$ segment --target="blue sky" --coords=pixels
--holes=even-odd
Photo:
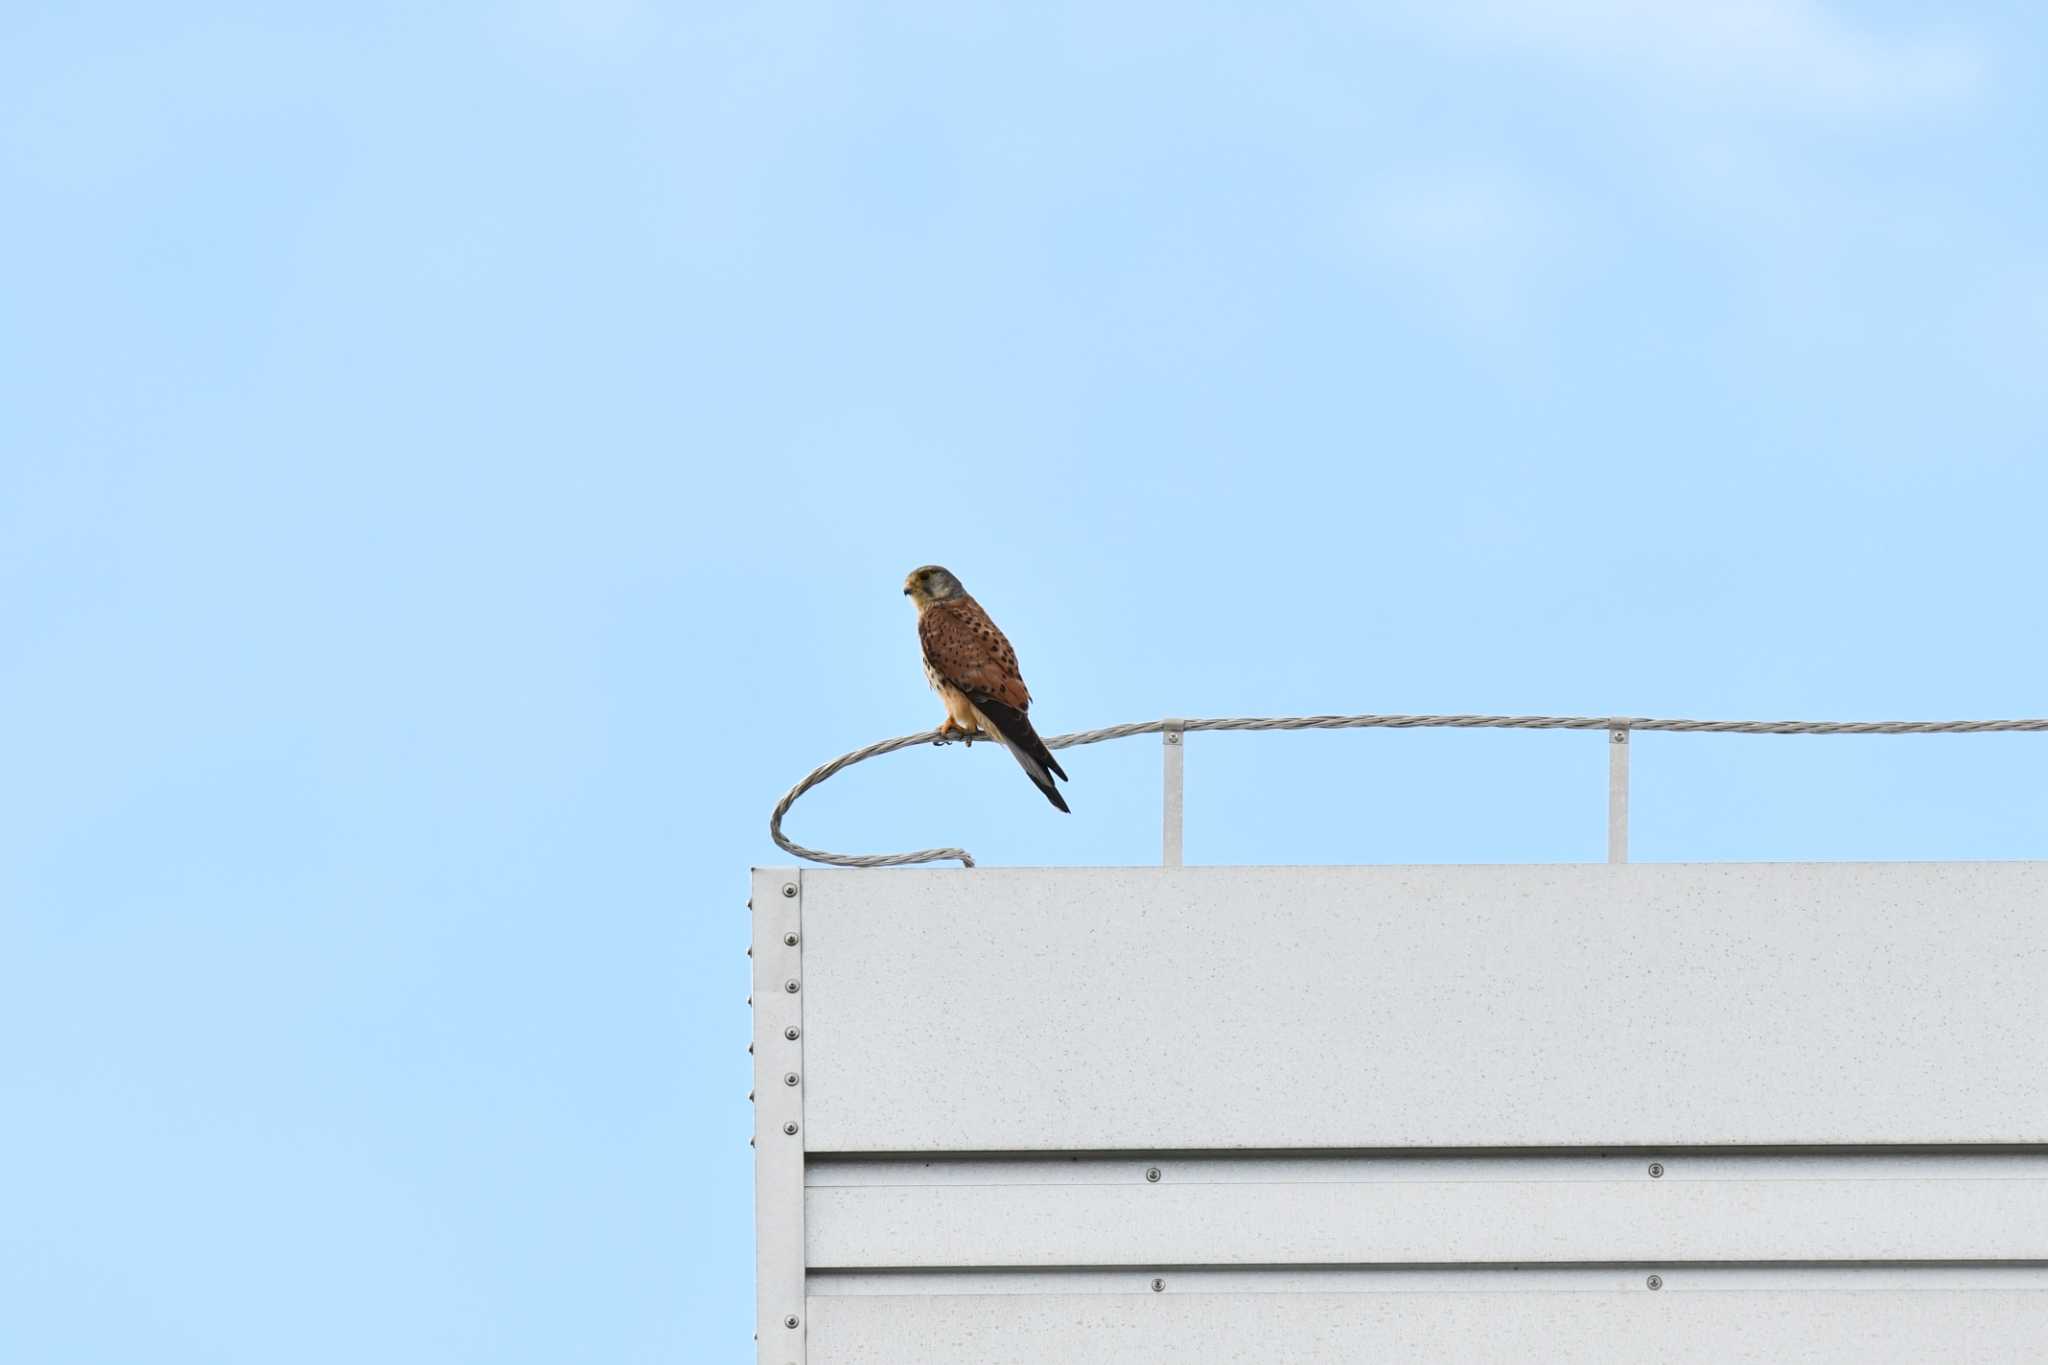
[[[2044,22],[2036,6],[1570,0],[1471,5],[702,7],[540,1],[494,5],[11,6],[0,24],[0,715],[0,1356],[47,1362],[737,1361],[749,1358],[751,1285],[746,868],[786,862],[764,835],[772,800],[815,762],[933,722],[900,577],[928,560],[954,567],[1016,640],[1047,732],[1167,715],[1457,710],[1858,718],[2041,715],[2048,273]],[[1196,736],[1187,754],[1191,862],[1570,861],[1602,856],[1605,751],[1598,735]],[[1635,749],[1635,855],[1649,859],[2039,857],[2048,847],[2040,736],[1851,740],[1643,736]],[[915,751],[856,769],[797,808],[795,838],[851,851],[962,843],[991,863],[1137,863],[1157,858],[1157,741],[1073,753],[1072,817],[1056,816],[998,751]]]

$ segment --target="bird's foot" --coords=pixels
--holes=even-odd
[[[957,740],[970,748],[976,738],[987,738],[986,733],[977,726],[971,729],[962,728],[949,716],[939,728],[937,736],[933,741],[935,745],[945,745]]]

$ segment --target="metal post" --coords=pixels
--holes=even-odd
[[[1163,736],[1163,819],[1162,864],[1166,866],[1181,866],[1183,862],[1183,781],[1184,737],[1179,721],[1168,721]]]
[[[1609,729],[1610,747],[1608,810],[1608,863],[1619,864],[1628,862],[1629,730],[1625,726]]]

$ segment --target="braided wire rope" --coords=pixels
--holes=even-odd
[[[1841,735],[2048,732],[2048,719],[1929,721],[1761,721],[1559,716],[1362,714],[1285,717],[1239,717],[1136,722],[1048,737],[1044,743],[1054,750],[1167,731],[1263,731],[1444,728],[1451,729],[1614,730],[1653,732],[1786,735]],[[782,820],[796,801],[812,788],[854,764],[919,745],[951,743],[948,734],[936,729],[871,743],[821,765],[797,783],[777,802],[768,824],[771,837],[782,850],[809,861],[836,866],[864,868],[956,861],[973,868],[973,856],[961,848],[934,848],[895,854],[849,855],[816,850],[795,843],[782,833]]]

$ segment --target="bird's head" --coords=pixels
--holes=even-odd
[[[936,565],[927,565],[912,571],[906,579],[903,591],[920,610],[928,604],[965,596],[965,591],[959,580],[948,570]]]

